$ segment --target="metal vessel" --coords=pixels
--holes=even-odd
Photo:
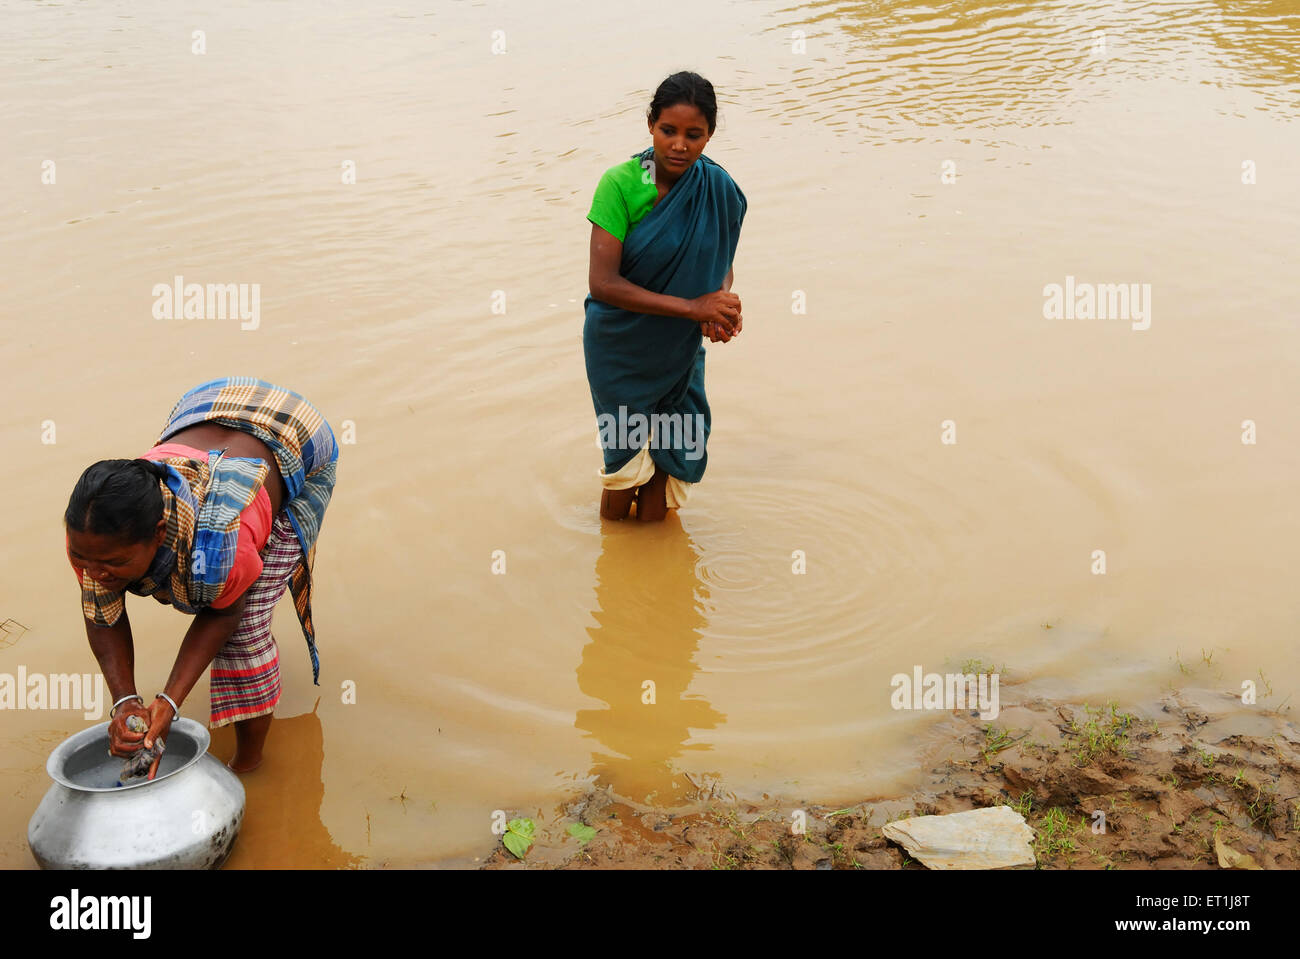
[[[39,866],[50,869],[204,869],[221,867],[231,851],[243,819],[245,791],[237,776],[207,752],[211,737],[203,725],[183,717],[173,721],[155,780],[134,780],[116,787],[124,759],[109,755],[108,722],[75,733],[53,750],[45,767],[53,782],[28,825],[28,843]]]

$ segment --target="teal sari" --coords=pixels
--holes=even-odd
[[[587,374],[601,437],[606,476],[619,470],[641,451],[648,441],[633,428],[640,422],[657,424],[649,452],[656,465],[686,483],[698,482],[705,472],[711,417],[704,386],[705,353],[701,325],[688,319],[631,312],[587,296],[583,340]],[[748,201],[723,167],[701,154],[649,213],[631,229],[624,241],[620,274],[634,284],[654,292],[691,299],[720,289],[732,265]],[[635,156],[653,161],[653,146]]]

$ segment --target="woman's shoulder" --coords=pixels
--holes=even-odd
[[[609,167],[604,171],[601,177],[601,183],[609,183],[621,188],[639,185],[641,181],[641,176],[643,169],[638,154]]]

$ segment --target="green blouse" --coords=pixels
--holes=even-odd
[[[651,211],[658,197],[658,191],[653,179],[653,170],[644,170],[636,156],[610,168],[603,174],[596,188],[587,219],[622,242],[633,227]]]

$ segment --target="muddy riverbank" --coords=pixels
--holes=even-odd
[[[973,711],[951,714],[948,742],[923,757],[924,785],[905,796],[871,796],[850,807],[740,799],[726,795],[717,783],[696,783],[696,806],[671,813],[622,801],[603,790],[590,792],[564,807],[562,816],[540,830],[522,862],[501,847],[484,864],[484,868],[886,869],[923,868],[882,836],[881,827],[891,820],[1007,804],[1023,814],[1033,829],[1038,869],[1113,869],[1298,868],[1300,857],[1300,730],[1287,709],[1243,714],[1239,700],[1227,692],[1185,688],[1143,708],[1030,700],[1004,710],[995,723],[983,722]],[[796,834],[791,828],[798,809],[806,815],[806,833]],[[596,831],[586,843],[570,831],[585,834],[584,825]]]

